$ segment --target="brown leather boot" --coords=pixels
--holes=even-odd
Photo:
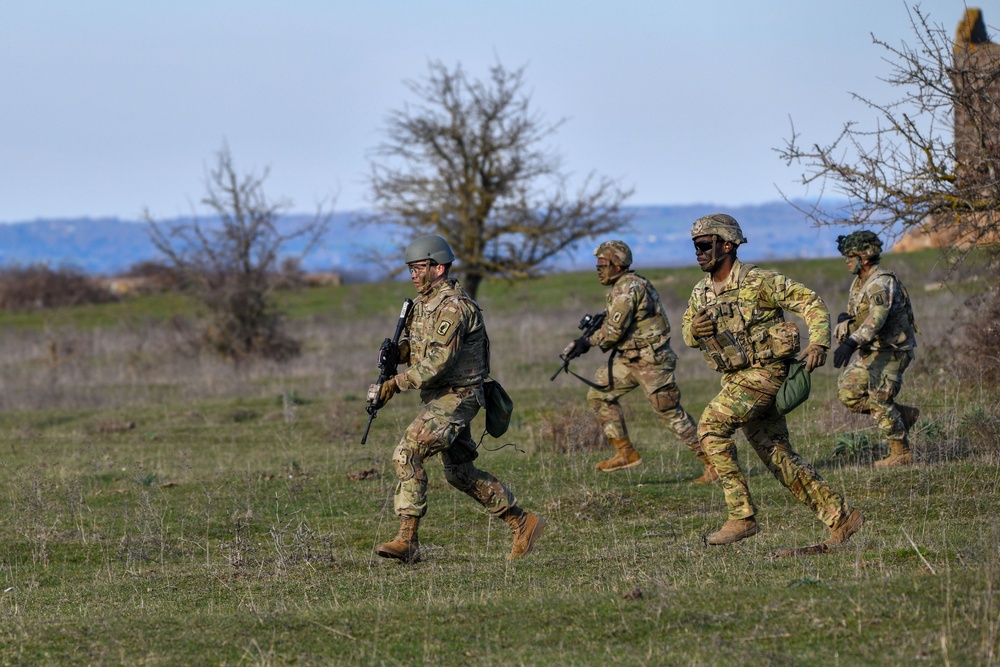
[[[507,560],[512,560],[529,554],[532,550],[536,541],[541,535],[546,524],[545,520],[530,512],[526,512],[515,506],[508,509],[502,516],[511,528],[513,535],[513,546]]]
[[[831,536],[823,544],[830,546],[837,546],[843,544],[854,534],[860,530],[864,522],[863,516],[858,509],[852,509],[842,517],[838,523],[831,530]]]
[[[723,545],[733,543],[759,533],[760,528],[753,516],[741,519],[729,519],[720,530],[705,537],[705,541],[707,545]]]
[[[875,462],[874,466],[881,467],[889,467],[912,464],[912,454],[905,437],[902,439],[889,439],[890,454],[885,458]]]
[[[376,548],[377,555],[381,557],[398,559],[408,564],[418,562],[420,558],[418,535],[419,517],[401,515],[400,520],[400,527],[397,536],[390,542],[379,544]]]
[[[701,476],[693,480],[693,483],[700,484],[705,484],[717,481],[720,477],[714,465],[709,462],[706,454],[701,452],[696,455],[704,464],[704,471]]]
[[[599,462],[596,466],[599,471],[608,472],[634,467],[642,464],[642,459],[629,440],[626,438],[622,439],[610,439],[611,444],[616,448],[616,453],[613,457],[605,461]]]
[[[896,406],[899,411],[905,429],[908,433],[914,424],[915,425],[921,413],[920,409],[918,407],[905,405],[896,403]]]

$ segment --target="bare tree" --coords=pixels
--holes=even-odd
[[[864,129],[848,121],[832,144],[803,146],[793,124],[791,137],[778,152],[786,162],[803,166],[802,184],[820,186],[819,201],[804,211],[817,224],[847,224],[880,228],[901,224],[904,230],[919,229],[960,247],[968,247],[997,242],[997,223],[1000,210],[1000,47],[989,42],[979,9],[968,9],[954,40],[917,7],[907,8],[916,43],[893,46],[873,36],[873,42],[887,51],[884,59],[892,68],[886,81],[901,90],[899,99],[880,103],[857,95],[853,97],[878,113],[879,120],[875,128]],[[849,200],[846,207],[824,210],[822,199],[828,188]]]
[[[146,211],[152,243],[186,278],[210,316],[209,326],[203,333],[203,342],[235,362],[254,355],[283,361],[299,353],[299,343],[285,332],[282,315],[275,307],[272,291],[280,275],[280,262],[288,259],[282,254],[292,242],[305,245],[296,255],[299,259],[311,251],[328,229],[331,215],[319,204],[316,214],[306,223],[292,227],[282,224],[282,218],[292,205],[287,199],[270,200],[265,194],[263,185],[270,171],[237,173],[228,146],[224,145],[216,155],[215,165],[208,170],[205,181],[206,193],[201,203],[209,212],[209,216],[159,223]]]
[[[400,226],[419,234],[438,233],[450,242],[458,260],[456,271],[473,297],[484,277],[522,278],[535,275],[545,261],[588,238],[621,230],[630,220],[620,207],[631,194],[607,178],[590,175],[575,196],[567,196],[560,156],[542,145],[562,123],[547,123],[529,108],[529,97],[523,93],[523,68],[511,71],[498,64],[491,68],[488,81],[470,80],[459,64],[453,71],[434,61],[424,82],[406,82],[420,102],[388,116],[385,141],[374,150],[385,162],[372,164],[371,184],[376,212],[364,222]]]

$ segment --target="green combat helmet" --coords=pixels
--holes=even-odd
[[[714,213],[697,219],[693,224],[691,230],[691,237],[696,238],[702,236],[716,236],[724,241],[738,245],[749,242],[743,235],[742,231],[736,219],[725,213]]]
[[[437,235],[425,235],[413,240],[407,247],[404,253],[404,259],[406,264],[428,260],[432,261],[438,264],[451,264],[455,259],[454,253],[445,239]]]
[[[840,254],[846,256],[853,253],[866,260],[879,258],[882,251],[882,242],[876,234],[867,230],[853,232],[847,235],[842,235],[837,237],[837,247]]]
[[[594,251],[594,257],[599,258],[603,257],[611,263],[624,268],[631,266],[633,259],[631,250],[627,244],[620,240],[609,240],[601,243]]]

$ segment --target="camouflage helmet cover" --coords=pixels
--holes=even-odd
[[[451,247],[443,237],[431,234],[419,237],[411,242],[404,251],[404,259],[406,264],[427,260],[430,260],[439,264],[448,264],[454,261],[455,257]]]
[[[852,254],[856,254],[860,256],[864,259],[871,259],[880,257],[882,250],[882,242],[876,234],[867,230],[853,232],[847,235],[842,235],[837,237],[837,246],[839,253],[845,256]]]
[[[613,264],[622,267],[627,267],[631,266],[633,259],[631,250],[625,242],[620,240],[610,240],[601,243],[594,251],[594,257],[599,258],[603,257]]]
[[[722,213],[714,213],[697,219],[693,224],[691,230],[691,237],[696,238],[702,236],[716,235],[721,239],[737,245],[748,242],[744,236],[738,222],[732,216]]]

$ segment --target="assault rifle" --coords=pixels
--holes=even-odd
[[[378,411],[384,403],[380,399],[379,390],[383,384],[395,375],[399,363],[400,351],[398,343],[406,322],[407,317],[413,305],[413,301],[407,297],[403,303],[399,318],[392,338],[385,338],[380,346],[378,354],[378,362],[379,374],[376,384],[372,385],[368,393],[366,410],[369,415],[369,419],[361,440],[362,445],[366,444],[367,436]]]
[[[553,382],[560,373],[565,372],[570,373],[569,368],[570,361],[584,354],[589,348],[589,344],[581,344],[583,340],[587,339],[599,330],[602,325],[605,318],[605,311],[594,315],[586,314],[581,318],[578,328],[584,332],[580,338],[576,339],[575,344],[568,353],[560,354],[560,358],[564,363],[549,380]]]

